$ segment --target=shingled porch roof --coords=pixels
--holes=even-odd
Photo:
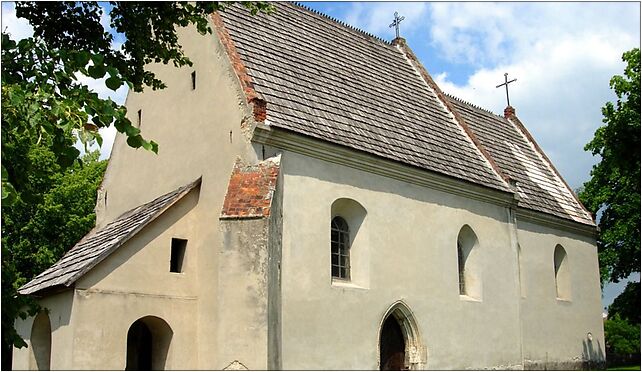
[[[112,222],[100,229],[91,231],[64,255],[60,260],[26,284],[17,291],[22,294],[32,294],[53,287],[69,287],[79,278],[103,260],[137,233],[201,183],[201,178],[194,181],[171,192],[161,196],[147,203],[132,209],[124,213]]]
[[[525,135],[511,122],[495,115],[491,119],[485,113],[455,99],[446,98],[421,66],[409,56],[404,44],[390,43],[319,13],[291,3],[274,3],[277,10],[274,14],[252,16],[247,9],[237,5],[231,6],[213,16],[217,30],[249,101],[259,98],[267,105],[266,112],[262,112],[259,119],[271,126],[333,143],[500,191],[512,192],[507,179],[518,180],[519,206],[592,226],[594,222],[529,135]],[[496,130],[495,125],[506,126]]]

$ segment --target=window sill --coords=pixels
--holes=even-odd
[[[573,302],[569,299],[565,298],[560,298],[558,297],[556,298],[557,302],[562,303],[564,303],[569,304]]]
[[[349,281],[338,279],[333,278],[331,284],[332,287],[339,288],[345,288],[356,289],[367,290],[368,288],[363,287]]]
[[[481,299],[479,299],[466,295],[461,295],[460,293],[459,297],[461,301],[472,302],[476,302],[480,303],[482,302]]]

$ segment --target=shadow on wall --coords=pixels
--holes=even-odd
[[[583,358],[583,364],[582,369],[587,370],[604,370],[606,367],[606,360],[604,352],[601,345],[599,341],[594,341],[589,338],[582,341],[583,346],[583,350],[582,354]]]

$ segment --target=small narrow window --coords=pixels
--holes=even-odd
[[[465,268],[465,261],[462,247],[462,243],[459,239],[457,242],[458,265],[459,283],[459,291],[460,295],[467,295],[466,291]]]
[[[482,289],[480,257],[480,251],[477,237],[473,230],[468,225],[464,225],[459,232],[456,243],[458,267],[459,295],[481,301]]]
[[[142,109],[139,109],[137,112],[137,127],[140,128],[142,121]]]
[[[191,74],[192,90],[195,90],[196,88],[196,71],[193,71]]]
[[[170,272],[180,273],[183,272],[183,264],[186,247],[187,241],[188,240],[176,238],[172,238],[171,247]]]
[[[571,293],[570,278],[570,271],[567,254],[565,250],[561,245],[557,245],[554,251],[554,265],[555,281],[557,298],[559,299],[570,300]]]
[[[332,277],[347,280],[350,278],[350,259],[349,255],[350,245],[350,236],[347,222],[342,217],[336,216],[331,222],[331,267]]]

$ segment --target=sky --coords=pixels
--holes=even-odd
[[[583,150],[602,122],[601,107],[608,101],[615,101],[616,97],[609,87],[609,80],[614,75],[623,73],[625,65],[621,58],[623,52],[640,46],[640,2],[317,2],[306,2],[305,5],[386,40],[394,39],[394,29],[389,27],[395,11],[405,18],[400,25],[401,34],[443,91],[499,114],[503,113],[506,103],[505,89],[495,87],[504,81],[504,73],[518,80],[509,86],[510,101],[519,117],[571,187],[576,189],[589,179],[592,166],[600,159]],[[33,31],[25,21],[16,18],[13,3],[2,2],[2,30],[8,30],[17,39],[31,35]],[[102,97],[109,97],[118,103],[124,103],[127,93],[126,86],[113,93],[101,81],[84,80]],[[105,142],[101,150],[102,158],[108,158],[116,131],[112,128],[101,130]],[[603,304],[608,305],[625,285],[608,285],[604,292]],[[108,18],[105,12],[102,23],[109,32]],[[123,38],[117,37],[113,47],[118,48]],[[633,277],[639,281],[639,273]]]

